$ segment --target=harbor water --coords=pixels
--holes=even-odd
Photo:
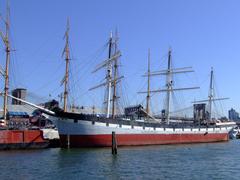
[[[84,179],[239,179],[240,161],[240,140],[234,140],[228,142],[220,143],[177,145],[151,146],[139,147],[130,147],[118,148],[118,154],[113,156],[110,148],[86,149],[64,149],[56,148],[40,150],[0,151],[0,179],[24,179]]]

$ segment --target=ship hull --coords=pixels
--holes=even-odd
[[[168,135],[160,134],[158,135],[154,134],[150,134],[146,135],[140,134],[125,135],[121,134],[116,135],[116,139],[118,147],[119,146],[133,146],[154,145],[158,145],[177,144],[200,143],[219,142],[228,140],[228,135],[227,133],[223,133],[221,134],[209,134],[205,135],[199,134],[166,134]],[[69,136],[65,135],[61,135],[61,141],[62,147],[68,148],[68,138],[69,140],[69,146],[74,148],[81,147],[108,147],[112,146],[112,135],[108,135],[104,134],[105,135],[71,135]]]
[[[69,147],[73,148],[84,147],[107,147],[112,146],[112,132],[115,132],[116,136],[117,146],[131,146],[154,145],[176,144],[199,143],[205,143],[227,141],[229,140],[228,132],[232,129],[227,127],[217,128],[160,128],[162,127],[155,128],[149,127],[133,126],[114,124],[110,124],[106,123],[98,122],[93,123],[89,121],[79,121],[75,124],[73,120],[67,119],[69,120],[59,120],[58,127],[60,138],[61,143],[61,147]]]
[[[49,143],[49,142],[43,139],[43,134],[41,130],[0,130],[0,150],[19,149],[40,149],[48,147]]]

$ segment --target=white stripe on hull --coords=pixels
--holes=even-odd
[[[145,129],[141,126],[134,126],[133,129],[131,125],[122,125],[121,127],[117,124],[111,124],[107,125],[106,123],[99,122],[95,122],[93,125],[91,121],[88,121],[80,120],[76,123],[74,123],[74,120],[68,119],[59,119],[58,122],[58,126],[59,134],[62,135],[93,135],[108,134],[112,134],[113,130],[117,134],[206,134],[204,133],[217,134],[228,133],[232,128],[233,127],[211,128],[159,128],[145,127]]]

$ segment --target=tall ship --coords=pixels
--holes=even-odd
[[[183,73],[193,72],[192,67],[178,68],[172,68],[172,52],[170,48],[168,52],[167,68],[166,70],[151,72],[150,67],[150,50],[148,57],[148,72],[143,76],[147,77],[147,91],[138,93],[146,94],[146,107],[140,105],[125,107],[124,113],[118,113],[117,108],[119,97],[117,93],[117,86],[124,77],[119,75],[118,70],[121,53],[118,47],[118,37],[111,34],[107,44],[108,46],[108,57],[94,69],[93,73],[105,69],[106,74],[104,82],[90,89],[91,90],[102,87],[106,89],[105,99],[106,113],[76,113],[68,111],[68,93],[70,52],[69,51],[69,21],[65,35],[65,43],[64,52],[66,65],[65,72],[62,84],[64,84],[63,103],[63,109],[58,107],[58,103],[54,103],[47,109],[22,100],[18,98],[8,95],[10,97],[40,109],[56,122],[60,138],[61,147],[65,148],[94,147],[107,147],[112,145],[112,134],[115,134],[116,139],[118,146],[156,145],[192,143],[205,143],[227,141],[229,140],[229,133],[233,128],[234,125],[230,123],[220,123],[212,118],[212,102],[219,100],[223,100],[223,98],[214,98],[213,91],[213,70],[211,70],[211,74],[210,89],[208,99],[203,101],[194,101],[194,118],[189,118],[179,117],[171,115],[171,105],[172,93],[176,91],[181,91],[198,89],[200,87],[195,87],[175,88],[174,81],[173,75]],[[150,108],[150,101],[152,93],[166,93],[166,106],[160,115],[152,115]],[[151,90],[150,85],[150,76],[166,76],[166,81],[164,89]],[[210,108],[206,112],[206,102]]]
[[[117,102],[118,98],[117,93],[117,85],[123,77],[118,75],[119,58],[121,55],[117,45],[118,37],[111,34],[108,43],[108,54],[107,59],[97,66],[93,72],[96,72],[102,69],[106,70],[105,82],[102,83],[90,89],[91,90],[101,87],[106,87],[105,103],[106,107],[106,114],[93,114],[75,113],[67,111],[67,103],[69,72],[68,68],[69,64],[69,25],[65,34],[66,40],[66,44],[64,49],[66,64],[66,70],[64,78],[64,106],[63,110],[58,108],[52,109],[52,116],[57,117],[58,129],[62,147],[79,148],[77,147],[107,147],[112,145],[112,133],[116,133],[116,139],[118,146],[153,145],[192,143],[201,143],[227,141],[229,140],[229,132],[233,127],[230,125],[219,126],[212,120],[211,113],[211,105],[214,100],[212,92],[213,87],[212,83],[213,73],[213,69],[211,72],[211,79],[209,97],[207,101],[210,107],[210,111],[206,114],[205,105],[201,105],[195,103],[195,118],[189,119],[180,118],[171,116],[171,104],[172,92],[196,89],[200,87],[182,88],[174,88],[173,74],[185,73],[193,71],[191,67],[181,68],[172,68],[172,54],[170,49],[168,53],[168,62],[166,70],[150,72],[150,51],[148,59],[148,72],[144,75],[148,80],[148,87],[146,92],[138,92],[141,93],[146,93],[146,108],[141,105],[126,107],[123,114],[118,114],[116,110]],[[160,116],[155,116],[150,113],[150,98],[152,93],[162,93],[166,93],[167,104],[165,109]],[[166,76],[166,80],[165,89],[150,90],[150,76],[156,76],[159,75]]]
[[[43,139],[43,133],[41,130],[32,128],[30,124],[30,118],[25,114],[15,114],[8,110],[9,95],[9,80],[9,76],[10,54],[11,50],[9,38],[9,31],[10,27],[9,18],[9,6],[7,6],[7,14],[6,19],[2,18],[6,27],[5,33],[0,30],[0,35],[4,45],[5,45],[6,59],[5,66],[5,70],[0,66],[1,75],[4,79],[4,90],[0,93],[3,97],[3,109],[2,116],[0,119],[0,150],[11,149],[25,149],[46,148],[49,142]]]

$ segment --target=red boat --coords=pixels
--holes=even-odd
[[[1,71],[1,75],[3,75],[5,81],[4,82],[4,92],[0,94],[4,96],[3,105],[3,115],[2,119],[0,123],[0,149],[19,149],[40,148],[44,148],[48,146],[48,141],[43,140],[43,135],[42,131],[37,129],[33,130],[29,129],[27,125],[25,124],[30,120],[28,119],[21,119],[19,123],[22,127],[13,127],[16,125],[14,120],[19,121],[8,117],[8,106],[9,84],[9,75],[10,55],[11,49],[9,41],[9,31],[10,27],[9,18],[9,8],[7,5],[7,11],[6,20],[4,20],[6,28],[6,32],[5,33],[1,32],[1,37],[5,46],[6,56],[5,71]],[[11,121],[13,122],[11,125]]]
[[[48,147],[48,141],[44,140],[43,137],[43,132],[40,130],[32,130],[26,129],[28,130],[0,130],[0,148],[1,150],[14,149],[35,149],[44,148]]]

